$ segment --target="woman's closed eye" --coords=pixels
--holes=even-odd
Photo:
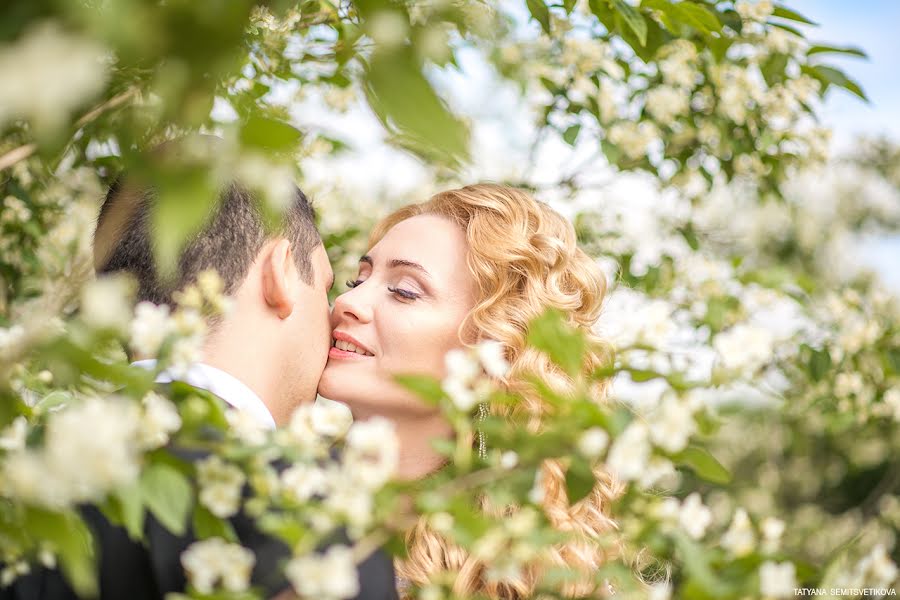
[[[422,296],[420,293],[410,290],[389,285],[387,287],[388,291],[395,295],[399,299],[409,301],[413,301],[418,299]],[[348,280],[346,283],[347,287],[352,289],[362,284],[366,280],[359,279],[354,280]]]

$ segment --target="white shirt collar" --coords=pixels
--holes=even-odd
[[[175,377],[167,371],[160,372],[154,381],[158,383],[170,383],[174,380],[181,381],[197,388],[205,390],[221,398],[231,406],[238,410],[248,413],[258,420],[261,425],[268,429],[275,429],[276,425],[271,413],[258,395],[242,382],[233,376],[222,370],[203,363],[194,363],[187,370],[185,374]],[[157,361],[153,359],[135,361],[132,365],[150,370],[155,369]]]

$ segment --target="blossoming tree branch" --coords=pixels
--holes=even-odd
[[[0,593],[41,569],[58,570],[80,596],[96,595],[98,547],[84,516],[93,511],[141,541],[151,521],[174,535],[194,535],[177,562],[191,598],[263,598],[250,579],[259,558],[241,543],[233,521],[240,514],[290,549],[280,569],[301,598],[351,598],[360,592],[356,566],[379,547],[403,561],[407,532],[421,523],[490,566],[481,577],[499,589],[512,589],[525,573],[539,573],[536,596],[576,597],[586,577],[594,592],[629,598],[788,598],[799,589],[891,593],[898,581],[896,532],[900,526],[900,304],[871,274],[846,261],[848,246],[861,231],[895,233],[900,229],[900,149],[888,140],[867,140],[849,158],[828,155],[828,131],[817,119],[821,99],[832,92],[866,96],[851,77],[828,62],[836,54],[865,57],[863,50],[814,41],[815,19],[768,0],[624,0],[471,2],[435,1],[89,1],[11,0],[0,12],[0,389]],[[399,449],[388,419],[353,422],[339,406],[319,402],[296,409],[287,426],[270,432],[205,391],[181,384],[156,385],[153,373],[129,366],[129,355],[153,356],[173,374],[195,362],[212,323],[231,309],[218,274],[204,271],[172,307],[134,302],[134,283],[125,277],[93,277],[91,235],[103,191],[123,172],[159,183],[154,248],[161,274],[171,273],[183,242],[204,223],[220,186],[237,177],[258,195],[263,214],[278,220],[296,181],[308,180],[311,164],[333,168],[366,150],[326,126],[328,118],[358,110],[380,123],[385,145],[415,157],[429,175],[423,194],[466,181],[473,166],[473,119],[448,101],[439,76],[457,69],[464,52],[474,52],[518,92],[533,118],[532,156],[554,141],[589,154],[551,184],[533,178],[534,163],[503,175],[508,183],[571,199],[579,243],[608,271],[612,293],[596,329],[616,347],[587,377],[578,371],[594,345],[558,312],[547,312],[529,324],[527,344],[572,378],[563,392],[534,377],[534,391],[548,408],[538,431],[517,411],[477,417],[478,405],[514,406],[518,393],[496,384],[509,367],[489,343],[447,355],[445,380],[410,375],[399,382],[442,410],[455,430],[455,443],[436,443],[447,467],[415,484],[395,480]],[[320,192],[321,231],[338,277],[354,269],[374,220],[404,198],[372,189],[369,199],[336,184]],[[617,178],[640,174],[659,192],[657,203],[641,207],[594,189],[600,167]],[[564,525],[600,490],[612,491],[609,534],[585,540]],[[217,149],[177,163],[147,150],[199,131],[223,138]],[[437,570],[401,591],[406,597],[459,597],[458,573]],[[553,552],[563,543],[586,543],[608,559],[587,575]],[[562,480],[561,498],[547,498],[546,478]]]

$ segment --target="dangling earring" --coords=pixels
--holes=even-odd
[[[487,458],[486,445],[486,437],[483,430],[476,428],[476,440],[478,457],[484,460]],[[478,405],[476,420],[480,422],[484,420],[487,416],[487,404],[483,402]]]

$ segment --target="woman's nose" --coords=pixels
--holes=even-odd
[[[366,323],[371,321],[373,312],[371,302],[364,288],[365,284],[363,283],[352,289],[351,289],[337,297],[334,304],[334,308],[332,313],[333,319],[336,324],[343,320],[351,320]]]

